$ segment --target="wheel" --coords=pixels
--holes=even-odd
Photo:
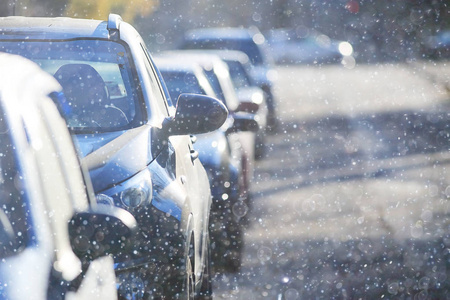
[[[265,132],[260,130],[256,133],[255,142],[255,150],[254,154],[255,160],[258,160],[263,159],[266,153],[265,138],[264,133],[265,135]]]
[[[210,264],[211,260],[210,253],[210,242],[208,236],[207,241],[206,257],[201,281],[196,287],[195,282],[196,282],[195,277],[194,271],[195,261],[195,249],[194,238],[192,234],[190,241],[186,263],[186,282],[185,291],[186,299],[193,300],[212,300],[212,282],[211,284],[212,277],[210,274]]]
[[[212,286],[211,265],[211,259],[210,242],[209,235],[206,240],[207,247],[206,252],[206,256],[201,283],[199,289],[199,291],[196,295],[195,299],[198,300],[211,300],[212,298]]]
[[[194,237],[192,233],[190,240],[188,248],[188,254],[186,260],[186,289],[185,287],[186,295],[186,299],[192,300],[195,299],[195,279],[194,275],[195,255]]]

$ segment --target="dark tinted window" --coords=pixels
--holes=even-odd
[[[170,94],[170,96],[176,104],[176,102],[180,94],[184,93],[205,94],[205,91],[201,87],[195,75],[191,73],[172,71],[168,71],[160,70]]]

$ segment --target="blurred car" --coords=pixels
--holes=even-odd
[[[267,95],[267,103],[269,115],[268,122],[268,128],[275,133],[277,126],[276,101],[273,90],[274,82],[277,76],[276,72],[273,68],[273,62],[264,35],[256,28],[222,27],[224,28],[205,28],[193,29],[186,32],[182,41],[178,47],[180,49],[223,50],[233,50],[245,52],[250,60],[252,67],[250,71],[251,76],[254,83],[264,90]]]
[[[268,123],[270,122],[266,98],[267,98],[267,94],[259,87],[252,82],[249,70],[251,70],[250,61],[248,57],[244,52],[231,50],[207,50],[206,53],[211,53],[219,56],[228,66],[230,77],[236,90],[236,92],[239,102],[239,106],[236,110],[255,114],[255,117],[259,125],[259,129],[256,134],[255,147],[255,159],[261,159],[264,155],[266,146],[265,143],[266,135],[269,130]]]
[[[79,155],[88,168],[98,201],[126,209],[137,219],[140,229],[137,237],[132,240],[133,250],[115,257],[115,268],[120,282],[119,297],[138,299],[152,297],[208,297],[212,294],[209,272],[209,243],[208,222],[211,200],[208,178],[188,135],[208,132],[219,128],[227,118],[227,109],[220,101],[204,96],[181,94],[176,109],[166,97],[165,87],[146,47],[138,32],[118,15],[110,14],[108,21],[61,18],[38,18],[8,17],[0,19],[0,51],[18,54],[31,59],[56,78],[63,87],[65,95],[59,102],[73,136],[79,143]]]
[[[137,230],[136,221],[131,214],[120,208],[97,205],[89,179],[80,168],[75,149],[65,123],[50,95],[61,93],[61,87],[55,79],[43,71],[35,64],[21,57],[2,53],[0,59],[0,207],[0,299],[117,299],[116,279],[111,255],[126,251],[126,243]]]
[[[350,63],[354,61],[353,54],[353,48],[351,44],[345,41],[334,40],[326,35],[307,28],[303,26],[296,28],[281,28],[270,30],[265,33],[270,50],[276,64],[298,64],[319,65],[323,64]]]
[[[234,120],[245,118],[255,118],[254,114],[239,112],[239,100],[231,78],[227,64],[216,54],[209,54],[203,51],[176,50],[159,53],[161,57],[169,58],[175,60],[187,61],[198,64],[203,70],[217,98],[222,101],[227,107]],[[228,134],[228,139],[232,141],[231,144],[240,144],[243,150],[239,159],[242,171],[242,176],[243,188],[240,197],[246,200],[242,201],[248,206],[250,202],[250,183],[253,178],[255,163],[254,155],[255,147],[255,132],[251,131],[239,131]]]
[[[433,59],[448,59],[450,56],[450,30],[442,30],[435,35],[426,37],[422,45],[422,52],[427,56]]]
[[[210,233],[213,250],[212,255],[212,262],[215,270],[226,269],[236,271],[240,266],[243,228],[239,222],[246,212],[245,204],[240,196],[244,194],[243,190],[242,161],[242,149],[240,143],[235,143],[236,139],[230,138],[230,132],[253,130],[258,126],[252,117],[244,121],[243,117],[236,119],[229,115],[229,119],[217,131],[194,136],[196,149],[199,153],[199,158],[207,171],[211,186],[213,203],[211,208],[210,227]],[[217,97],[209,81],[200,66],[182,59],[160,58],[156,57],[155,62],[163,77],[172,99],[177,99],[181,93],[193,93],[205,95],[212,97]]]

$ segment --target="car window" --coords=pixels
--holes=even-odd
[[[174,71],[175,72],[160,70],[165,82],[170,94],[171,98],[176,102],[180,94],[183,93],[206,94],[204,90],[200,85],[195,75],[191,73],[180,72]]]
[[[231,80],[229,72],[226,66],[222,67],[222,64],[218,64],[211,70],[204,69],[204,72],[219,99],[223,101],[226,105],[229,110],[232,111],[236,110],[239,104],[239,101],[236,94],[235,88]]]
[[[10,135],[11,133],[5,119],[6,117],[1,106],[0,109],[0,216],[2,219],[2,227],[11,226],[14,233],[14,239],[12,243],[6,242],[5,237],[0,235],[0,259],[13,253],[19,254],[26,246],[26,242],[28,238],[28,224],[26,200],[27,195],[26,191],[22,190],[20,183],[21,174],[15,156],[15,147]]]
[[[145,58],[145,65],[148,75],[150,79],[150,84],[151,90],[153,94],[155,103],[161,112],[163,112],[167,117],[169,114],[169,108],[168,110],[169,105],[167,101],[164,96],[164,94],[157,75],[156,72],[151,63],[152,61],[149,53],[145,45],[141,44],[141,47]]]
[[[141,110],[137,86],[133,79],[131,64],[127,56],[127,50],[122,44],[110,41],[96,40],[66,40],[62,41],[43,42],[35,41],[19,41],[1,42],[0,51],[21,55],[33,60],[43,69],[55,77],[63,87],[65,96],[60,104],[69,126],[75,131],[97,131],[95,132],[122,130],[134,127],[140,124],[143,117]]]
[[[45,124],[46,129],[52,137],[52,142],[57,154],[56,158],[61,166],[62,178],[69,191],[68,195],[71,199],[70,207],[73,206],[77,211],[87,210],[89,202],[87,195],[90,192],[85,185],[84,178],[81,171],[79,169],[81,164],[77,156],[73,144],[77,139],[72,140],[64,125],[64,120],[59,115],[57,109],[49,102],[42,102],[40,105],[40,113],[44,116],[43,120]]]
[[[235,88],[239,88],[248,87],[252,85],[249,77],[246,71],[240,62],[228,60],[224,62],[226,62],[229,68],[230,76],[235,87]]]

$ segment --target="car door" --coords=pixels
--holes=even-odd
[[[195,263],[194,270],[196,274],[201,274],[203,262],[205,258],[204,254],[208,246],[207,241],[208,221],[211,202],[211,195],[209,183],[206,172],[198,158],[198,153],[195,149],[190,136],[184,135],[177,135],[168,137],[168,146],[164,151],[169,151],[163,156],[175,158],[167,161],[167,166],[171,172],[173,172],[176,183],[182,189],[185,199],[182,221],[187,233],[187,241],[191,240],[190,234],[193,234],[192,239],[194,241],[195,257]],[[165,118],[169,117],[174,111],[166,97],[168,93],[160,80],[149,53],[145,46],[141,45],[146,59],[146,67],[150,77],[154,79],[154,83],[159,82],[159,95],[153,100],[161,102],[157,105],[165,109]]]

